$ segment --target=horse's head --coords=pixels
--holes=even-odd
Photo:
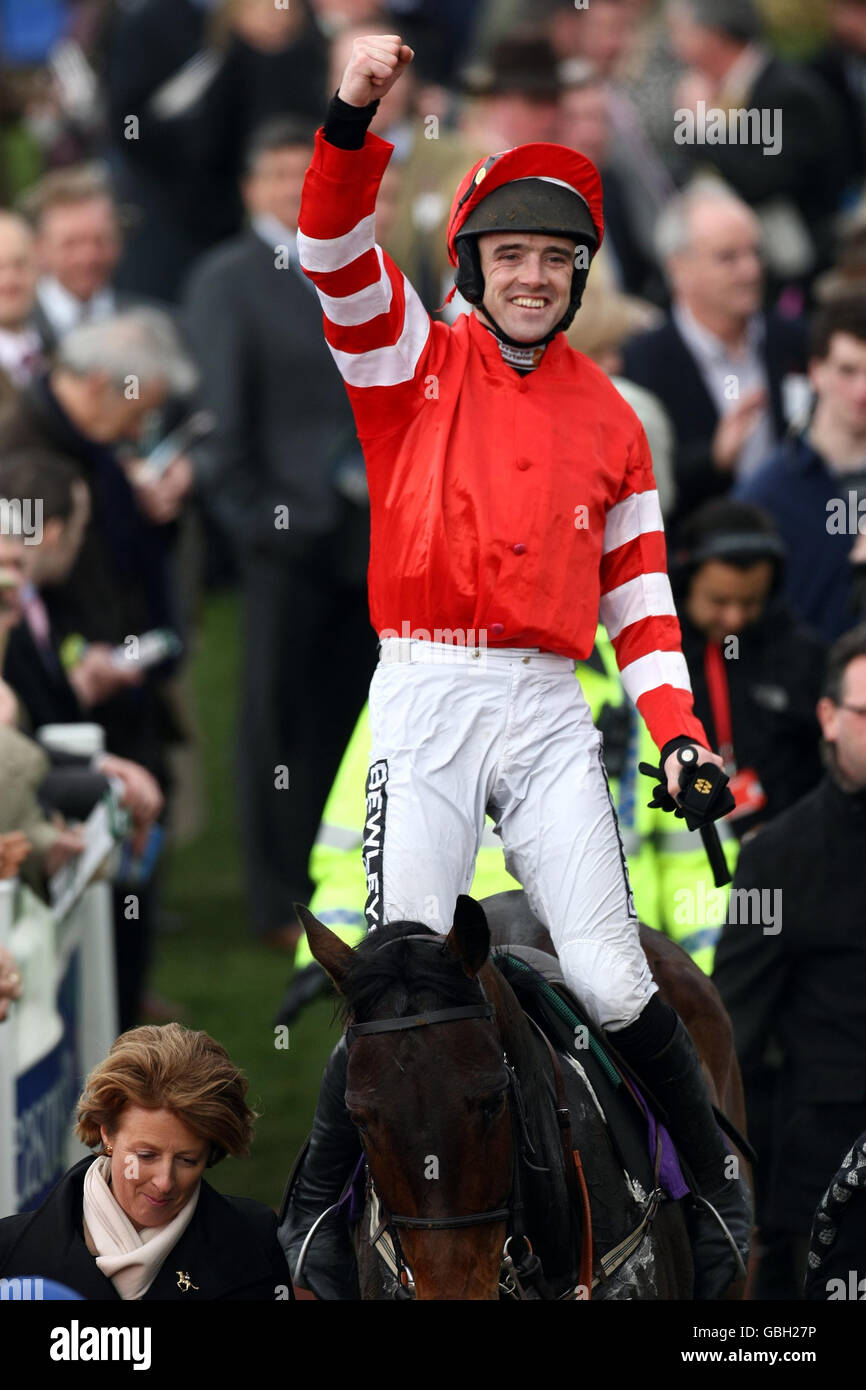
[[[348,1025],[347,1106],[358,1129],[378,1197],[388,1213],[398,1218],[398,1238],[419,1299],[496,1299],[512,1179],[512,1139],[508,1074],[499,1025],[509,1008],[498,972],[487,963],[491,939],[482,908],[469,897],[459,897],[450,934],[442,938],[419,924],[402,922],[377,930],[354,952],[303,908],[299,910],[313,954],[343,995]],[[390,1020],[405,1020],[405,1026],[381,1031],[375,1026]],[[436,1224],[431,1230],[412,1223],[426,1220]],[[442,1011],[446,1018],[420,1022]],[[467,1216],[467,1224],[443,1224]]]

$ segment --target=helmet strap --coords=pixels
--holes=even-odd
[[[480,311],[488,321],[493,331],[501,343],[516,349],[534,349],[545,346],[559,333],[569,327],[580,305],[589,269],[576,267],[572,271],[572,284],[569,306],[560,320],[544,337],[529,343],[517,340],[509,336],[493,317],[483,302],[484,285],[476,236],[469,236],[458,241],[458,268],[456,276],[456,287],[470,303]]]
[[[544,338],[531,342],[517,340],[506,334],[487,309],[482,301],[476,306],[489,322],[493,331],[502,344],[516,350],[525,349],[530,353],[535,349],[546,346],[560,330],[561,320]]]

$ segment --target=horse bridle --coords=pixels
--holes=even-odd
[[[504,1253],[510,1264],[529,1273],[535,1260],[524,1226],[524,1211],[520,1167],[527,1151],[534,1152],[528,1133],[525,1111],[517,1077],[503,1053],[508,1086],[513,1145],[512,1182],[507,1206],[464,1215],[440,1217],[412,1217],[388,1212],[380,1196],[376,1194],[382,1216],[379,1230],[388,1230],[401,1270],[408,1271],[397,1233],[400,1228],[416,1230],[453,1230],[510,1220],[512,1232],[506,1241]],[[492,1023],[495,1011],[486,996],[482,982],[477,981],[485,1002],[348,1025],[346,1032],[347,1049],[359,1037],[409,1030],[469,1019],[483,1019]],[[396,942],[415,940],[442,947],[441,937],[417,934],[393,938],[375,949],[380,950]],[[509,1252],[511,1241],[522,1240],[525,1248],[520,1266]]]

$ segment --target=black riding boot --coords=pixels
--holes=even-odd
[[[611,1039],[666,1111],[671,1134],[698,1187],[699,1195],[716,1210],[734,1241],[745,1266],[748,1260],[752,1220],[751,1196],[744,1180],[728,1176],[732,1158],[717,1125],[694,1043],[676,1012],[654,995],[634,1025],[610,1033]],[[695,1269],[695,1300],[720,1298],[736,1277],[743,1274],[719,1219],[699,1200],[693,1204],[689,1223]]]
[[[285,1215],[277,1233],[294,1278],[302,1246],[314,1223],[330,1207],[339,1201],[356,1166],[361,1152],[357,1131],[348,1114],[345,1102],[347,1051],[345,1039],[341,1039],[333,1051],[324,1072],[308,1147],[290,1186]],[[297,1284],[324,1300],[358,1300],[360,1296],[354,1250],[343,1207],[323,1217],[308,1246]]]

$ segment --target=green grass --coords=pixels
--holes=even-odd
[[[218,1190],[249,1196],[277,1207],[291,1163],[311,1124],[322,1069],[338,1032],[330,999],[311,1005],[290,1032],[288,1049],[276,1048],[273,1018],[290,972],[285,956],[256,942],[247,921],[240,864],[234,778],[239,651],[238,600],[233,593],[208,597],[191,672],[201,736],[205,816],[204,832],[193,842],[170,852],[165,906],[182,917],[184,930],[157,936],[152,985],[159,993],[182,1005],[187,1026],[204,1029],[222,1043],[250,1080],[249,1101],[260,1114],[251,1158],[239,1161],[227,1159],[207,1175]]]

